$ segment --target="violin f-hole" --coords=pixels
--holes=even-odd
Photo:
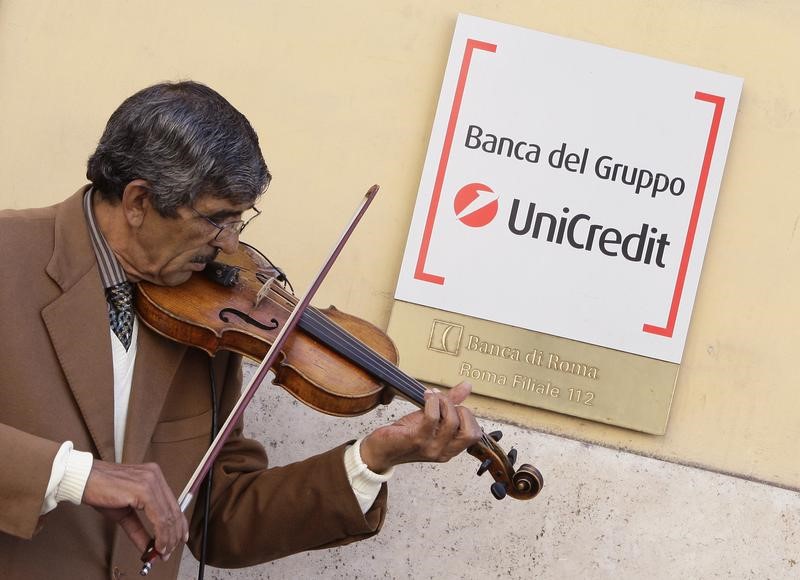
[[[226,315],[231,314],[240,318],[249,324],[266,331],[277,329],[280,323],[273,317],[270,322],[273,326],[268,326],[262,323],[243,312],[232,308],[224,308],[219,313],[219,318],[225,322],[230,322]]]

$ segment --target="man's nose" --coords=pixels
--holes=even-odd
[[[239,240],[239,233],[235,231],[231,232],[226,231],[212,242],[211,245],[219,249],[223,252],[230,255],[234,254],[238,248]]]

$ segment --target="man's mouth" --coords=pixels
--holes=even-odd
[[[197,256],[193,257],[190,261],[192,263],[203,264],[207,264],[215,260],[220,250],[216,250],[213,254],[206,256]]]

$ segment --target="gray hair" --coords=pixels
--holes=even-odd
[[[161,215],[175,217],[177,207],[192,204],[199,196],[207,194],[229,200],[235,204],[254,203],[269,184],[271,177],[259,147],[258,137],[247,119],[217,92],[199,83],[188,81],[175,83],[162,83],[144,89],[125,100],[110,118],[95,152],[88,160],[87,177],[106,200],[119,201],[127,184],[135,179],[145,179],[149,184],[152,204]]]

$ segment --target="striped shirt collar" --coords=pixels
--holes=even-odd
[[[122,267],[112,251],[97,225],[92,206],[93,188],[89,188],[85,194],[83,206],[93,247],[99,268],[100,277],[104,288],[109,288],[119,283],[127,281],[127,277]]]

